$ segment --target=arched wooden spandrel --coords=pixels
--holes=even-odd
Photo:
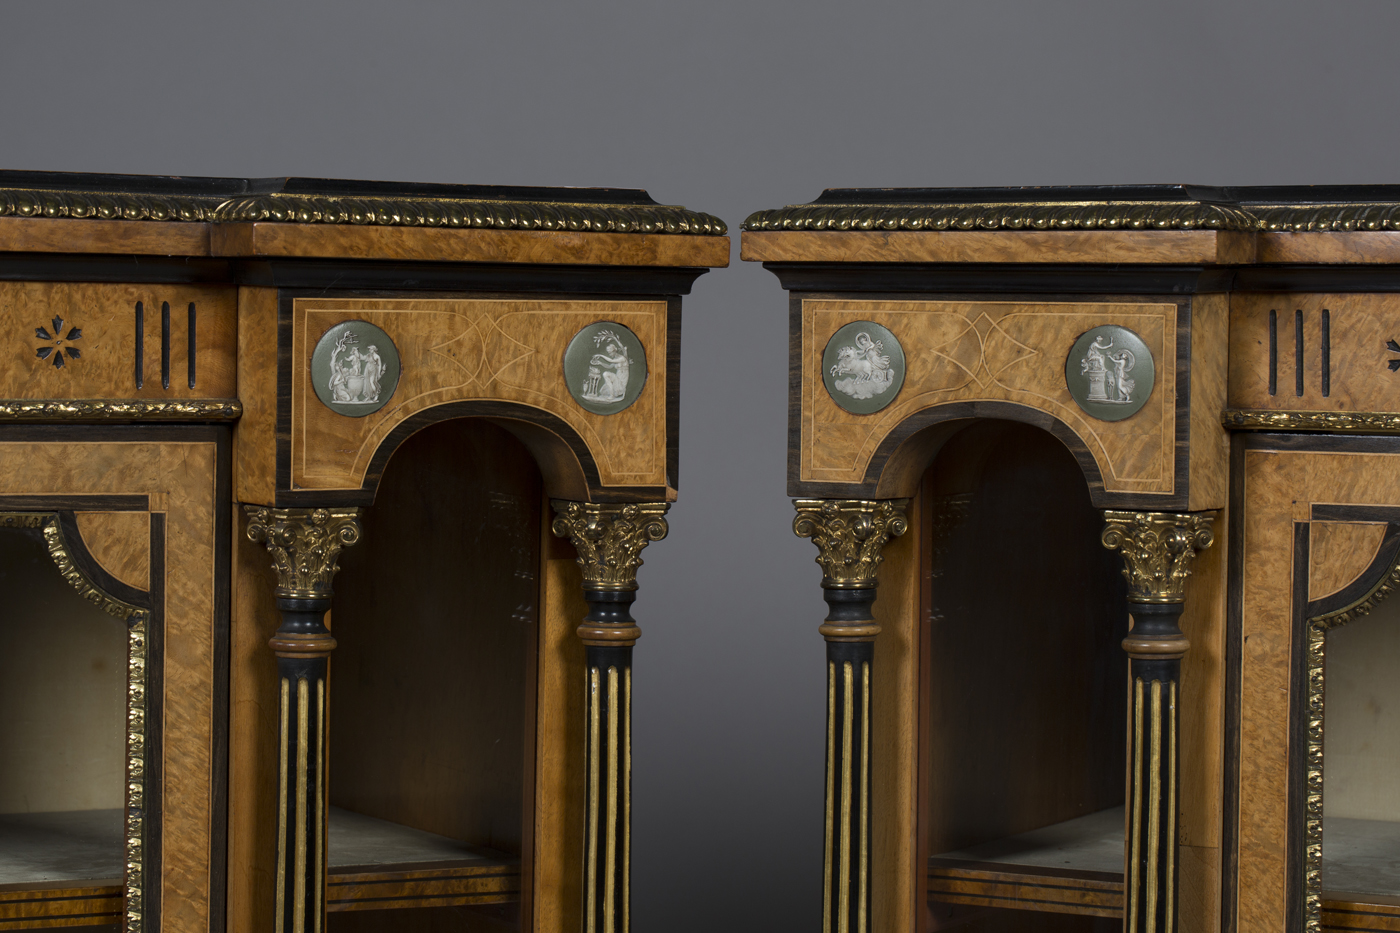
[[[276,431],[262,431],[258,459],[276,458],[275,481],[277,505],[371,504],[380,473],[397,446],[413,432],[438,421],[462,417],[487,417],[514,433],[535,454],[550,494],[578,501],[668,500],[674,498],[677,472],[676,411],[678,300],[545,300],[514,298],[299,298],[282,294],[278,300]],[[332,352],[324,341],[352,322],[372,335]],[[596,369],[618,391],[615,403],[587,386]],[[580,338],[585,346],[579,372],[568,372],[567,351]],[[623,334],[627,346],[617,349],[605,340],[606,333]],[[332,384],[343,369],[355,386]],[[240,427],[252,438],[258,427],[251,421]],[[272,413],[260,407],[253,417],[267,420]]]

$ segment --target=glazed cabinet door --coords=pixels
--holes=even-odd
[[[0,930],[80,926],[135,932],[223,930],[227,597],[229,510],[228,431],[209,427],[5,427],[0,432],[0,653]]]
[[[1388,930],[1400,928],[1400,773],[1400,602],[1389,599],[1400,578],[1400,438],[1259,434],[1235,439],[1232,505],[1244,519],[1232,530],[1228,743],[1225,822],[1226,850],[1235,870],[1226,872],[1225,915],[1226,926],[1244,933],[1259,931]]]

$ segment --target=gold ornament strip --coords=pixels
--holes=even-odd
[[[1354,202],[1352,203],[1252,205],[1248,211],[1258,219],[1259,229],[1274,232],[1371,232],[1400,230],[1400,203]]]
[[[42,399],[37,400],[10,399],[0,401],[0,421],[54,421],[80,423],[122,421],[232,421],[242,417],[243,407],[238,399],[169,400],[132,399],[127,400],[111,399],[69,400]]]
[[[224,197],[179,196],[51,189],[0,188],[0,216],[108,220],[199,222],[210,220],[216,208],[225,201]]]
[[[273,567],[278,577],[277,596],[283,598],[312,599],[329,598],[332,594],[332,579],[338,571],[338,558],[341,550],[358,542],[361,533],[359,508],[314,509],[281,509],[248,505],[244,509],[249,519],[247,535],[252,542],[265,544],[273,559]]]
[[[561,500],[550,500],[556,515],[551,527],[555,536],[569,539],[576,549],[586,590],[636,590],[636,571],[643,563],[639,553],[650,543],[664,539],[669,531],[665,516],[670,506],[663,502],[614,504],[590,503]]]
[[[715,236],[727,234],[727,224],[715,215],[670,205],[603,204],[424,197],[345,197],[271,193],[230,199],[218,206],[211,219],[216,222],[280,222],[284,223],[502,229],[535,231],[664,234]]]
[[[0,514],[0,527],[39,529],[50,557],[67,583],[84,599],[126,624],[128,634],[126,734],[126,810],[124,830],[125,874],[125,907],[124,926],[127,933],[142,933],[144,926],[144,864],[146,729],[148,706],[147,686],[148,654],[147,637],[149,612],[108,595],[84,574],[74,563],[56,513],[4,512]]]
[[[1212,545],[1214,512],[1192,513],[1137,512],[1105,510],[1106,524],[1100,539],[1104,547],[1122,552],[1124,561],[1123,575],[1129,585],[1129,601],[1141,603],[1184,603],[1186,581],[1190,574],[1192,561],[1197,552]]]
[[[1144,202],[1082,201],[1078,202],[1036,202],[937,204],[919,203],[893,204],[807,204],[754,212],[742,223],[743,231],[849,231],[1084,230],[1258,230],[1260,221],[1247,210],[1227,205],[1176,201]]]
[[[1400,590],[1400,552],[1377,583],[1356,601],[1331,612],[1309,619],[1307,623],[1307,664],[1305,794],[1305,884],[1304,921],[1305,933],[1321,933],[1321,870],[1323,837],[1324,725],[1326,636],[1329,631],[1369,614],[1379,604]]]
[[[171,222],[280,222],[312,224],[403,226],[592,232],[703,235],[719,236],[727,233],[726,223],[717,216],[672,205],[601,204],[540,201],[418,197],[346,197],[275,193],[208,197],[52,189],[0,188],[0,217],[83,219]]]
[[[1400,434],[1400,412],[1288,411],[1250,409],[1227,409],[1222,414],[1222,424],[1228,429],[1270,431],[1308,431],[1340,433]]]
[[[795,499],[796,516],[793,525],[794,534],[812,539],[820,551],[815,561],[823,568],[823,588],[868,588],[876,586],[882,548],[891,538],[903,535],[909,526],[905,513],[909,500],[851,500]]]

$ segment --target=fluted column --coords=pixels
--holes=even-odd
[[[823,570],[823,595],[830,609],[819,630],[826,640],[828,670],[823,919],[823,933],[869,933],[871,926],[871,833],[870,706],[874,639],[881,630],[872,613],[882,549],[889,539],[907,531],[906,500],[842,500],[795,499],[794,533],[812,539],[820,551],[816,559]]]
[[[583,933],[630,933],[630,788],[632,651],[641,631],[628,611],[637,591],[636,575],[643,547],[666,536],[668,503],[604,504],[551,500],[555,513],[552,532],[573,542],[582,569],[584,598],[590,608],[576,631],[586,647],[585,760],[586,805],[585,809]]]
[[[1177,815],[1179,791],[1178,707],[1181,660],[1190,645],[1178,623],[1184,605],[1186,583],[1196,553],[1212,545],[1214,513],[1163,513],[1106,511],[1102,544],[1123,554],[1133,628],[1121,644],[1130,657],[1128,712],[1127,836],[1125,850],[1125,933],[1176,933],[1178,920]]]
[[[277,933],[321,933],[325,926],[325,757],[327,657],[337,644],[324,624],[324,615],[331,605],[332,583],[341,549],[356,543],[360,537],[359,509],[282,509],[245,505],[249,520],[247,535],[253,542],[267,545],[278,580],[276,599],[282,622],[269,644],[276,656],[279,676],[279,737],[278,822],[276,862],[276,914],[271,929]]]

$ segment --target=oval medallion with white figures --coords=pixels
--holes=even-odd
[[[1078,338],[1066,360],[1066,382],[1072,397],[1087,414],[1104,421],[1121,421],[1133,416],[1147,403],[1155,384],[1155,367],[1152,355],[1145,343],[1135,332],[1118,325],[1103,325],[1089,330]]]
[[[601,415],[610,415],[621,411],[635,402],[644,387],[648,374],[646,356],[642,343],[630,329],[614,322],[597,322],[584,328],[573,337],[565,351],[563,369],[569,392],[577,403],[586,410]]]
[[[825,348],[822,363],[822,376],[827,391],[839,407],[856,414],[869,414],[877,412],[888,406],[897,396],[905,377],[906,365],[902,347],[892,332],[883,326],[869,321],[847,323],[835,332]]]
[[[318,341],[311,360],[311,377],[318,398],[334,412],[351,417],[362,417],[377,411],[385,406],[395,390],[401,371],[400,359],[395,344],[381,328],[364,321],[347,321],[332,327]]]

